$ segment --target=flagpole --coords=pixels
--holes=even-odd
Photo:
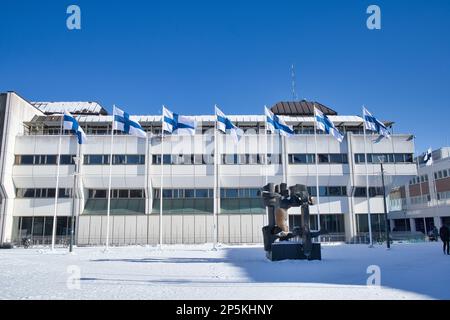
[[[62,142],[63,126],[64,115],[62,113],[60,123],[60,131],[58,147],[57,165],[56,182],[56,186],[54,204],[54,213],[52,231],[52,238],[51,249],[53,252],[55,247],[56,233],[56,224],[58,203],[59,191],[59,186],[60,166],[61,146]]]
[[[217,115],[217,110],[216,112],[216,116],[214,130],[214,187],[213,191],[214,197],[214,201],[213,224],[213,250],[217,250],[216,246],[217,244],[217,224],[218,202],[218,187],[219,183],[218,172],[219,155],[218,148],[218,138]]]
[[[77,143],[77,153],[75,161],[75,168],[73,178],[74,176],[72,195],[73,200],[72,203],[71,228],[70,226],[70,241],[69,252],[73,252],[74,239],[75,213],[76,199],[75,194],[76,196],[77,182],[77,177],[79,169],[80,163],[81,144]]]
[[[265,180],[265,187],[268,183],[268,144],[267,125],[267,116],[265,112],[264,113],[265,120],[264,123],[264,128],[265,148],[265,160],[264,164]],[[266,223],[266,219],[269,219],[269,213],[267,205],[265,208],[266,213],[264,217],[264,224]],[[268,106],[265,106],[265,110],[267,107]]]
[[[163,237],[162,235],[163,225],[163,220],[162,222],[163,214],[163,177],[164,169],[163,165],[164,139],[164,105],[163,107],[162,117],[161,124],[161,141],[160,162],[160,171],[161,169],[160,178],[160,209],[159,230],[159,245],[162,250]]]
[[[316,178],[316,187],[317,207],[317,216],[318,230],[322,229],[321,228],[320,223],[320,197],[319,178],[318,173],[319,175],[318,164],[318,157],[317,136],[317,129],[316,120],[317,122],[315,111],[314,114],[314,129],[315,149],[315,158]],[[315,109],[315,104],[314,106],[314,111]],[[320,240],[320,235],[319,238]]]
[[[369,240],[370,244],[369,247],[373,247],[372,227],[371,226],[371,213],[370,200],[370,196],[369,189],[370,191],[369,185],[368,166],[366,144],[366,139],[365,116],[363,111],[363,118],[364,122],[363,123],[364,143],[365,166],[366,176],[366,197],[368,212],[368,220],[369,236]]]
[[[109,244],[110,222],[110,215],[111,195],[112,175],[113,155],[114,133],[114,110],[111,125],[111,144],[110,148],[109,167],[109,178],[108,185],[107,206],[107,214],[106,241],[106,245],[105,250],[106,252],[109,248]],[[115,107],[116,106],[113,106],[113,111]]]

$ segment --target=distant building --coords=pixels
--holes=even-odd
[[[163,243],[198,243],[211,242],[213,238],[213,214],[214,200],[219,205],[218,222],[218,240],[223,243],[262,243],[261,230],[267,217],[258,190],[268,182],[307,185],[312,195],[316,195],[316,178],[313,103],[305,101],[281,102],[272,107],[272,111],[282,117],[297,133],[286,141],[286,147],[281,147],[279,135],[265,133],[265,118],[261,106],[261,114],[229,116],[245,133],[237,145],[228,143],[225,136],[219,134],[220,150],[220,190],[218,199],[213,198],[214,170],[210,162],[214,125],[214,115],[194,116],[201,125],[194,136],[187,137],[180,149],[177,137],[166,137],[161,159],[161,115],[145,115],[134,117],[151,136],[147,146],[145,139],[119,134],[114,139],[110,238],[112,244],[154,244],[159,242],[159,213],[161,177],[161,167],[164,171]],[[13,92],[0,93],[0,240],[18,242],[24,236],[31,236],[35,242],[48,243],[51,238],[53,219],[57,155],[61,118],[57,113],[67,110],[76,115],[90,142],[81,147],[80,183],[74,183],[74,157],[77,152],[76,138],[63,131],[57,227],[58,241],[68,236],[71,214],[75,212],[77,241],[80,246],[105,243],[106,227],[106,213],[111,124],[112,117],[99,104],[92,102],[29,102]],[[317,136],[318,170],[320,190],[320,223],[329,233],[323,240],[349,241],[368,232],[368,205],[366,199],[366,170],[364,154],[363,121],[359,115],[341,115],[326,106],[316,103],[319,109],[330,117],[345,137],[342,143],[320,132]],[[394,133],[389,141],[369,134],[367,145],[371,219],[375,237],[384,233],[384,211],[379,163],[384,162],[388,191],[393,186],[403,185],[418,173],[413,159],[414,141],[411,134]],[[289,210],[291,228],[300,222],[299,208]],[[311,227],[318,230],[316,205],[311,207]],[[385,125],[392,126],[393,122],[385,121]]]
[[[389,217],[391,220],[391,227],[401,231],[419,231],[427,234],[435,226],[439,229],[442,224],[450,225],[450,147],[444,147],[432,152],[433,164],[427,167],[423,161],[423,156],[417,158],[419,167],[417,176],[411,179],[408,184],[394,189],[390,195],[390,210]]]

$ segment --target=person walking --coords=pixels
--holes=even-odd
[[[439,232],[441,240],[443,241],[443,248],[444,254],[450,255],[450,250],[449,246],[450,238],[450,233],[449,228],[445,225],[444,225],[440,228],[440,232]]]

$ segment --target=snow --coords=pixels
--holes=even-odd
[[[368,247],[364,245],[323,245],[322,250],[322,261],[287,261],[271,262],[266,259],[262,246],[222,246],[216,251],[211,250],[212,245],[185,246],[179,245],[158,247],[112,247],[106,253],[102,247],[76,248],[74,254],[69,254],[66,249],[58,249],[53,253],[47,248],[0,250],[0,299],[221,299],[394,299],[450,299],[450,257],[442,253],[441,243],[418,243],[414,244],[393,244],[391,251],[382,246]],[[372,265],[379,265],[381,273],[381,286],[367,286],[367,268]],[[69,271],[75,271],[73,282]]]

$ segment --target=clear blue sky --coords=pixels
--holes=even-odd
[[[379,119],[396,121],[395,131],[416,134],[418,151],[447,144],[450,139],[448,124],[450,117],[450,0],[391,0],[299,1],[225,0],[157,1],[41,0],[37,1],[0,0],[0,91],[13,90],[32,101],[97,101],[109,110],[114,103],[134,114],[159,114],[163,103],[176,112],[187,114],[212,114],[215,102],[228,114],[261,114],[263,105],[272,105],[278,101],[291,99],[290,64],[295,63],[297,72],[297,89],[299,97],[321,102],[343,114],[358,114],[364,103]],[[366,28],[366,8],[371,4],[380,5],[382,14],[382,30],[372,32]],[[66,9],[72,3],[81,7],[82,30],[70,32],[66,27]]]

